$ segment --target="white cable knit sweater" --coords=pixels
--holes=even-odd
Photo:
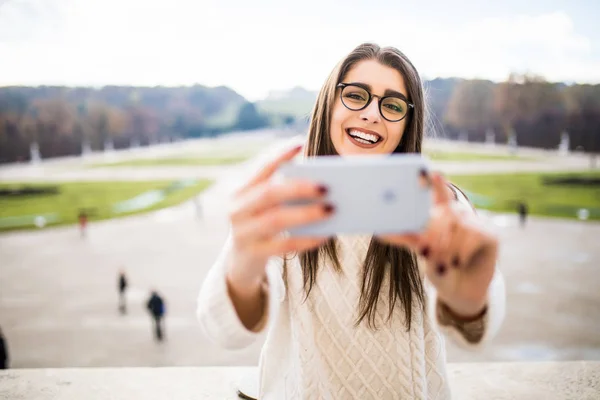
[[[443,333],[464,346],[478,347],[495,335],[504,317],[505,297],[504,284],[501,274],[497,271],[490,287],[488,309],[485,319],[485,333],[478,345],[469,345],[457,330],[439,325],[435,315],[435,293],[427,283],[427,309],[425,313],[415,306],[411,330],[407,332],[403,322],[403,311],[397,306],[389,323],[384,322],[388,308],[387,295],[379,297],[377,321],[380,330],[372,331],[363,323],[355,329],[354,324],[360,291],[361,268],[367,251],[370,237],[360,236],[339,236],[339,258],[343,271],[337,274],[328,263],[319,270],[316,283],[308,300],[303,302],[303,281],[297,257],[287,264],[288,291],[283,283],[281,262],[274,259],[269,262],[267,269],[268,295],[268,310],[256,332],[249,331],[242,325],[228,295],[225,278],[226,257],[230,247],[230,238],[202,286],[198,300],[198,317],[204,332],[211,341],[224,348],[243,348],[259,338],[262,331],[267,330],[267,336],[260,358],[260,399],[449,399],[450,393],[446,372],[446,359]]]

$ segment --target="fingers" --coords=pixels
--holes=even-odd
[[[437,275],[442,276],[446,274],[451,269],[459,269],[463,263],[466,257],[465,250],[465,246],[468,235],[467,231],[459,225],[458,221],[447,221],[443,229],[440,233],[437,241],[432,245],[432,249],[430,259]]]
[[[430,180],[428,180],[431,185],[433,193],[434,203],[436,205],[450,204],[454,199],[454,194],[450,188],[449,184],[445,178],[441,174],[437,173],[433,173],[428,176]],[[421,180],[422,182],[426,179],[421,175]]]
[[[243,220],[252,216],[257,215],[273,207],[287,202],[307,200],[318,200],[323,199],[327,192],[327,187],[306,181],[288,181],[279,184],[263,183],[249,189],[244,196],[238,196],[238,199],[234,203],[230,216],[231,221],[235,223]]]
[[[249,183],[243,187],[238,192],[239,195],[258,184],[269,180],[272,176],[282,164],[293,159],[299,152],[303,146],[299,145],[285,152],[272,161],[267,164],[255,177],[251,179]]]
[[[485,233],[477,232],[470,232],[464,240],[461,253],[462,257],[459,267],[466,269],[476,269],[482,264],[484,264],[491,259],[495,260],[497,255],[497,241],[492,237]]]
[[[434,218],[431,226],[423,236],[420,253],[427,258],[435,276],[443,276],[450,270],[463,270],[476,267],[478,257],[485,257],[482,253],[488,245],[493,242],[492,238],[480,229],[472,225],[460,214],[446,212]]]
[[[232,226],[232,233],[236,250],[245,255],[245,259],[260,260],[265,257],[293,252],[302,251],[316,247],[323,243],[328,238],[302,237],[283,237],[282,232],[293,227],[320,221],[330,216],[333,212],[333,207],[323,202],[328,189],[311,181],[289,180],[279,183],[275,183],[269,180],[282,164],[294,158],[303,146],[298,146],[285,152],[266,166],[246,185],[239,191],[235,197],[230,215]],[[287,202],[307,202],[309,205],[283,205]]]
[[[286,230],[298,226],[313,223],[323,220],[331,216],[334,210],[329,204],[317,203],[305,206],[287,206],[274,208],[256,217],[251,219],[237,228],[234,234],[236,242],[241,246],[250,246],[261,240],[269,241],[273,237]]]
[[[456,240],[456,236],[459,231],[458,219],[452,213],[444,212],[445,210],[438,208],[434,209],[430,224],[426,232],[422,235],[422,239],[420,243],[420,253],[429,260],[433,267],[437,269],[440,274],[444,274],[447,267],[447,256],[452,250],[451,246],[457,244]]]
[[[438,262],[447,268],[458,269],[465,266],[466,261],[468,258],[469,247],[471,246],[466,245],[469,238],[468,232],[463,228],[456,228],[450,239],[443,255],[439,258]]]

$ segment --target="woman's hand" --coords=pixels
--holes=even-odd
[[[482,221],[473,211],[459,207],[446,180],[438,174],[433,174],[426,179],[432,186],[434,198],[430,221],[425,231],[419,234],[387,235],[380,237],[383,241],[396,245],[407,247],[420,254],[426,259],[425,274],[437,290],[439,300],[459,317],[469,318],[480,314],[486,306],[488,288],[494,274],[498,248],[498,239],[487,230]]]
[[[300,146],[284,153],[265,167],[246,185],[235,194],[233,201],[233,206],[229,215],[232,229],[233,246],[228,265],[227,277],[230,284],[234,285],[241,290],[254,291],[263,281],[268,258],[275,255],[282,255],[289,252],[299,252],[318,247],[328,238],[308,238],[284,237],[283,232],[292,227],[326,219],[333,213],[333,207],[320,201],[327,192],[326,188],[311,182],[301,181],[287,181],[283,183],[273,183],[270,179],[281,165],[296,156],[302,147]],[[304,199],[315,201],[308,205],[284,206],[284,202]]]

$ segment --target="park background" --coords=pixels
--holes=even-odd
[[[227,234],[226,204],[230,192],[261,165],[287,146],[303,141],[316,93],[335,62],[363,40],[393,45],[406,52],[422,73],[431,113],[424,151],[434,165],[467,192],[483,218],[488,218],[502,240],[500,264],[507,281],[508,308],[506,321],[496,340],[481,353],[465,352],[448,343],[449,362],[464,362],[600,360],[600,250],[600,172],[596,158],[600,148],[600,52],[593,16],[599,6],[592,2],[506,2],[483,9],[470,2],[427,2],[411,8],[387,2],[300,2],[288,5],[203,2],[100,1],[0,1],[0,325],[9,350],[11,368],[157,366],[256,365],[261,344],[237,352],[216,350],[202,336],[195,319],[195,300],[200,287]],[[157,290],[166,300],[166,342],[154,342],[145,303],[151,290]],[[125,270],[129,281],[127,315],[118,313],[118,271]],[[517,203],[526,202],[531,216],[524,227],[518,223]],[[81,236],[76,220],[83,209],[89,220],[85,237]]]

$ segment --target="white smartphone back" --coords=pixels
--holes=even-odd
[[[346,157],[332,156],[311,157],[300,161],[292,161],[280,167],[277,179],[305,179],[327,186],[328,192],[325,201],[335,206],[335,213],[327,220],[289,229],[290,236],[332,236],[338,234],[379,234],[421,232],[427,227],[432,200],[432,193],[429,185],[421,185],[420,176],[422,170],[429,171],[429,161],[419,154],[393,154],[395,155],[353,156]]]

